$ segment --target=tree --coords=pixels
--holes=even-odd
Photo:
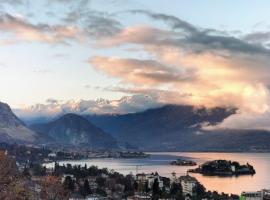
[[[96,189],[96,193],[104,197],[108,196],[107,195],[106,191],[102,190],[104,189],[98,188]]]
[[[204,186],[202,184],[198,183],[197,182],[197,186],[195,188],[195,192],[198,199],[199,199],[203,198],[206,194],[206,190]]]
[[[71,176],[66,176],[64,181],[63,185],[65,189],[70,191],[73,192],[75,187],[74,181],[72,180]]]
[[[171,197],[176,198],[174,199],[180,200],[184,199],[183,196],[181,184],[176,183],[172,183],[171,190],[170,188],[170,193]]]
[[[25,166],[23,170],[22,175],[28,178],[32,177],[31,176],[28,168]]]
[[[58,200],[63,200],[68,199],[69,195],[69,192],[66,190],[65,189],[57,177],[52,176],[48,176],[44,178],[41,184],[42,186],[41,195],[41,199]]]
[[[132,176],[131,175],[127,175],[125,178],[124,183],[124,192],[126,196],[130,196],[134,195],[134,180]]]
[[[147,182],[144,184],[144,192],[148,193],[149,191],[150,193],[150,189]]]
[[[159,199],[160,193],[159,182],[157,178],[155,178],[152,188],[152,198],[155,199]]]
[[[12,158],[5,154],[4,152],[0,151],[0,199],[17,199],[15,200],[31,199],[32,198],[34,194],[30,191],[26,185],[27,181],[21,176],[20,175],[16,165],[16,161]]]
[[[45,176],[46,174],[46,167],[41,166],[43,165],[38,164],[34,164],[33,167],[33,174],[36,176]]]
[[[138,191],[139,186],[137,181],[135,181],[133,185],[135,191]]]
[[[101,188],[105,186],[106,179],[100,176],[96,178],[96,183],[97,183],[100,188],[101,186]]]
[[[89,185],[89,182],[86,178],[83,185],[83,187],[81,187],[81,194],[85,197],[90,194],[92,193],[92,192]]]
[[[8,156],[3,152],[0,152],[0,190],[4,185],[8,185],[9,184],[17,178],[19,173],[16,165],[16,161]]]

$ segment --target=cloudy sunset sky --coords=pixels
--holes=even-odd
[[[54,114],[64,111],[75,111],[81,113],[125,113],[139,111],[164,104],[188,104],[207,107],[220,106],[238,108],[238,113],[227,119],[220,126],[235,128],[250,128],[269,129],[270,111],[269,87],[270,83],[270,15],[269,11],[270,1],[237,0],[204,1],[192,0],[185,1],[179,0],[41,0],[36,1],[24,0],[0,0],[0,56],[0,100],[11,105],[18,115],[28,116]]]

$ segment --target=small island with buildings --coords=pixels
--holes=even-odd
[[[230,176],[249,175],[254,175],[256,172],[252,165],[251,166],[248,162],[246,165],[241,165],[237,162],[235,161],[219,160],[215,160],[213,161],[209,161],[201,165],[197,168],[188,170],[188,172],[194,173],[198,173],[209,176]]]
[[[178,159],[170,162],[171,165],[182,166],[195,166],[198,164],[196,162],[189,160],[182,159]]]

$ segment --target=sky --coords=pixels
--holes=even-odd
[[[0,0],[0,101],[8,103],[20,117],[30,117],[54,115],[64,112],[91,113],[123,113],[136,112],[166,104],[185,104],[197,106],[213,107],[217,106],[238,108],[238,112],[224,121],[219,127],[270,129],[268,122],[270,118],[269,103],[270,65],[270,15],[268,11],[270,2],[266,0],[237,0],[202,1],[194,0],[146,0],[41,0],[37,1],[23,0]]]

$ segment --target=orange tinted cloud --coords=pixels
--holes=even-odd
[[[24,19],[19,17],[14,16],[5,13],[0,16],[0,31],[12,34],[16,37],[12,39],[15,41],[35,41],[51,43],[65,43],[67,40],[74,39],[78,38],[80,32],[75,26],[55,25],[40,24],[34,25],[30,23]]]

